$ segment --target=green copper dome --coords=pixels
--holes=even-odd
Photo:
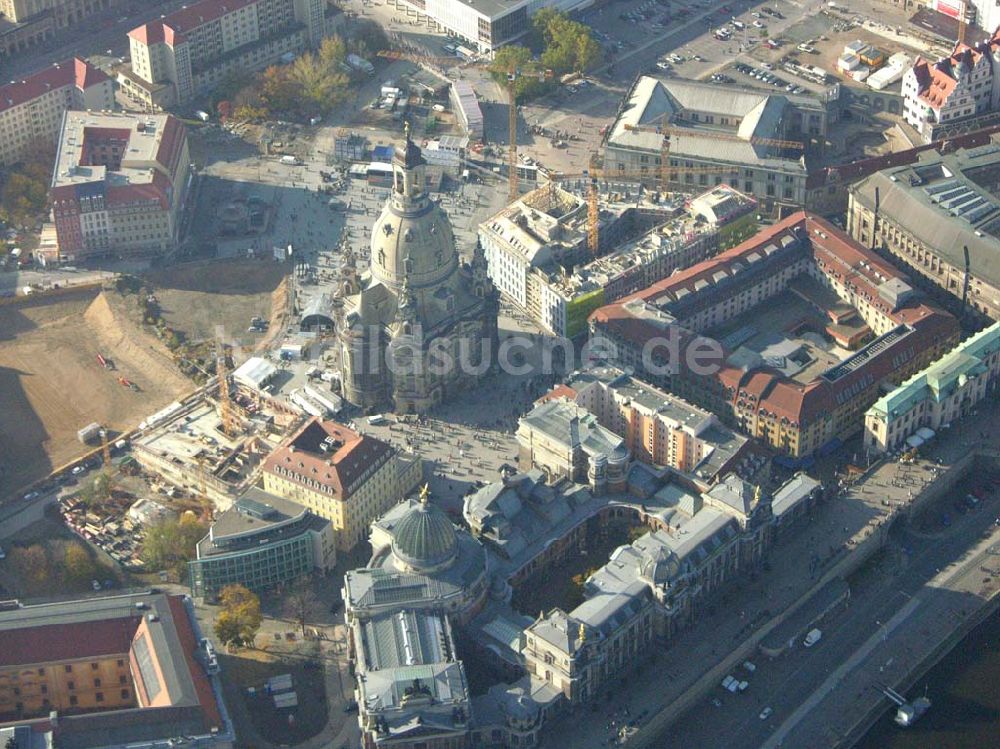
[[[410,509],[398,523],[395,530],[392,546],[393,553],[406,564],[417,569],[426,569],[438,566],[448,561],[456,554],[456,535],[454,526],[447,516],[438,508],[423,500],[416,506]]]

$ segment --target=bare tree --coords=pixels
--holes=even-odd
[[[311,619],[318,603],[318,599],[313,588],[311,575],[304,575],[293,582],[285,605],[286,615],[293,619],[299,624],[302,636],[305,636],[307,621]]]

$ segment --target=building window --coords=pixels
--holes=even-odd
[[[96,677],[93,681],[93,685],[98,688],[101,687],[101,679]]]
[[[122,689],[120,693],[121,699],[125,700],[129,699],[130,693],[128,689]]]
[[[74,681],[71,681],[67,682],[67,689],[70,690],[74,690],[75,688],[75,683]]]
[[[104,701],[104,696],[102,692],[96,692],[95,695],[95,701],[100,703]]]
[[[72,666],[70,665],[65,665],[64,667],[64,671],[67,673],[71,673],[72,671]]]
[[[97,670],[99,666],[98,663],[93,663],[93,661],[90,665],[91,669],[93,670]]]
[[[71,695],[69,698],[69,705],[74,706],[78,704],[78,699],[76,695]]]

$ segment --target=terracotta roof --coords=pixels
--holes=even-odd
[[[956,86],[963,67],[970,73],[984,56],[988,64],[992,64],[993,55],[1000,47],[1000,28],[990,39],[973,47],[963,43],[957,43],[951,55],[933,64],[918,56],[913,68],[918,84],[918,98],[937,110],[944,105]]]
[[[879,286],[889,279],[906,279],[905,275],[820,217],[803,211],[792,215],[710,260],[697,264],[629,297],[596,310],[589,318],[617,338],[641,345],[653,337],[666,335],[663,327],[649,319],[634,315],[628,307],[630,301],[641,300],[653,306],[670,306],[679,291],[712,293],[711,286],[695,287],[699,281],[713,282],[755,253],[763,260],[765,247],[792,233],[804,241],[797,245],[812,256],[822,272],[836,277],[897,324],[913,329],[880,350],[874,351],[854,369],[847,369],[830,378],[821,376],[806,384],[797,383],[773,369],[759,368],[748,372],[726,365],[713,376],[741,409],[757,408],[802,426],[835,409],[842,398],[865,389],[889,376],[906,362],[958,332],[958,323],[952,316],[922,303],[914,303],[894,311],[879,295]],[[681,342],[697,335],[675,322],[669,326],[681,331]]]
[[[162,21],[158,20],[146,23],[127,32],[129,37],[145,45],[153,45],[164,41],[164,25]]]
[[[358,480],[367,469],[388,459],[393,451],[390,445],[374,437],[357,433],[339,424],[313,417],[279,447],[265,461],[263,469],[310,487],[313,481],[320,487],[328,487],[333,497],[346,501],[356,491]],[[329,437],[329,449],[321,451],[320,446]]]
[[[128,653],[132,639],[140,621],[139,617],[127,616],[117,618],[28,627],[0,631],[0,667],[55,662]]]
[[[541,404],[551,400],[562,398],[567,398],[575,401],[577,395],[577,391],[571,387],[563,383],[559,383],[535,401],[536,404]]]
[[[75,84],[78,89],[84,90],[109,79],[106,73],[100,69],[79,58],[74,58],[72,62],[74,66],[74,76]]]
[[[201,25],[214,21],[231,12],[259,2],[259,0],[204,0],[169,14],[164,20],[167,25],[179,32],[187,32]]]
[[[158,20],[147,23],[130,31],[128,36],[148,46],[160,43],[165,43],[172,47],[184,41],[184,36],[179,31],[168,24],[169,17],[167,21]]]
[[[0,111],[25,103],[55,89],[70,85],[83,89],[100,83],[108,79],[107,75],[89,63],[79,58],[72,59],[53,65],[19,81],[0,86]]]

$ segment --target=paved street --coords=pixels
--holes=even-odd
[[[757,670],[752,674],[741,673],[752,685],[746,693],[733,695],[720,688],[671,727],[671,735],[691,746],[759,747],[763,745],[805,747],[827,745],[835,736],[815,732],[819,725],[835,726],[838,734],[845,726],[833,717],[843,713],[843,705],[836,702],[844,694],[832,695],[839,668],[871,641],[879,645],[867,652],[875,662],[874,674],[867,673],[869,679],[895,683],[895,669],[904,669],[915,662],[915,656],[893,658],[892,652],[911,652],[911,646],[880,642],[894,616],[911,616],[918,602],[947,605],[928,592],[943,588],[938,571],[959,560],[984,532],[997,531],[994,522],[997,506],[996,499],[991,506],[966,516],[945,532],[928,536],[904,532],[894,534],[884,554],[863,573],[852,578],[851,597],[847,608],[823,622],[821,643],[810,649],[796,647],[773,661],[759,654],[754,660]],[[812,733],[801,735],[804,713],[828,695],[830,704],[825,720],[813,715],[805,722],[814,727]],[[965,560],[965,565],[973,570],[976,587],[983,576],[978,568],[981,562]],[[891,658],[894,669],[880,674],[877,668]],[[767,706],[774,712],[763,722],[758,715]],[[922,620],[927,611],[921,610],[913,620]],[[710,699],[718,699],[722,704],[717,708]],[[1000,571],[1000,560],[992,566]]]

